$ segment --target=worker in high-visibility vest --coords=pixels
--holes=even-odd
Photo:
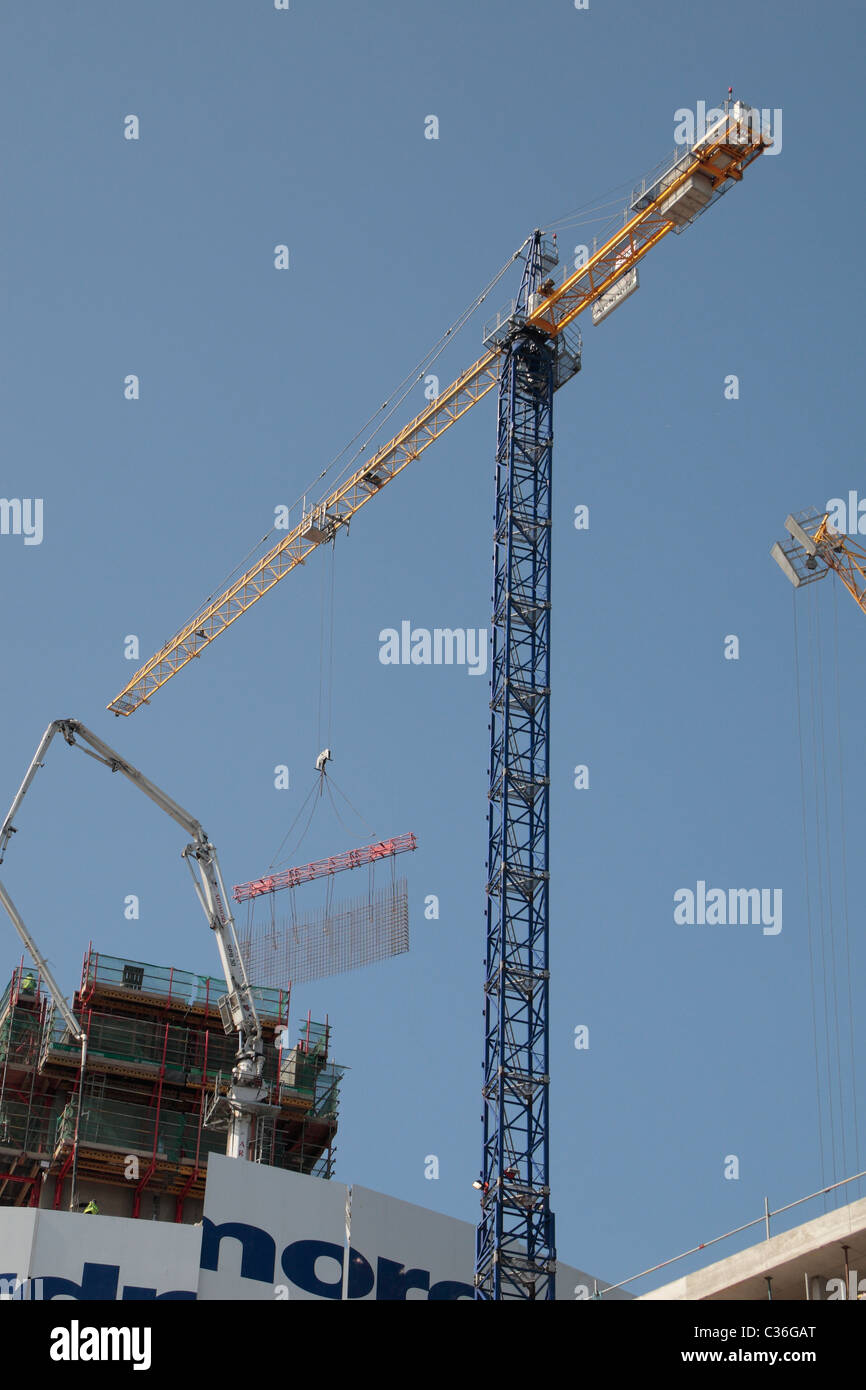
[[[95,1201],[91,1200],[84,1209],[83,1214],[99,1214],[99,1209]]]
[[[21,982],[20,993],[34,994],[36,987],[36,981],[32,971],[28,971]]]

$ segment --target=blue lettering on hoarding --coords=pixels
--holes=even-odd
[[[375,1274],[367,1259],[358,1251],[350,1248],[347,1293],[349,1299],[365,1298],[375,1289],[376,1300],[405,1301],[410,1289],[425,1290],[431,1300],[455,1300],[475,1297],[472,1285],[447,1279],[432,1285],[430,1270],[407,1269],[402,1263],[379,1257]],[[241,1245],[241,1277],[270,1284],[274,1282],[276,1263],[276,1246],[271,1236],[260,1228],[240,1222],[226,1222],[219,1225],[205,1217],[203,1221],[201,1269],[217,1272],[222,1239],[236,1239]],[[319,1298],[341,1299],[343,1291],[343,1247],[331,1242],[308,1239],[289,1243],[282,1252],[280,1263],[283,1272],[297,1287]],[[319,1259],[330,1259],[336,1266],[335,1278],[329,1280],[316,1268]]]
[[[343,1274],[343,1247],[336,1244],[314,1240],[302,1240],[289,1245],[283,1252],[281,1259],[282,1268],[289,1279],[304,1291],[323,1298],[341,1299]],[[354,1249],[350,1249],[347,1288],[348,1299],[363,1298],[372,1291],[375,1280],[374,1272],[365,1258]],[[337,1279],[328,1283],[318,1275],[316,1268],[317,1261],[324,1256],[337,1264]]]
[[[429,1300],[445,1300],[474,1299],[474,1290],[472,1286],[459,1281],[441,1281],[431,1287],[428,1297]]]
[[[23,1281],[13,1274],[0,1275],[0,1289],[13,1288],[8,1297],[34,1300],[51,1301],[58,1298],[80,1301],[125,1301],[154,1300],[160,1301],[197,1300],[197,1292],[189,1290],[172,1290],[159,1294],[155,1288],[125,1285],[118,1300],[118,1289],[120,1266],[85,1262],[80,1284],[60,1276],[39,1276]]]
[[[273,1284],[276,1253],[276,1246],[272,1236],[259,1228],[239,1222],[225,1222],[218,1226],[205,1216],[202,1224],[201,1269],[216,1271],[218,1267],[220,1244],[224,1238],[237,1239],[241,1244],[242,1249],[241,1266],[241,1277]]]
[[[431,1285],[431,1271],[407,1266],[380,1256],[375,1269],[359,1251],[350,1248],[346,1293],[349,1299],[364,1299],[375,1289],[376,1301],[406,1301],[410,1290],[425,1291],[429,1300],[453,1300],[474,1298],[471,1284],[445,1279]],[[201,1270],[218,1271],[221,1242],[225,1239],[238,1241],[241,1248],[240,1277],[273,1285],[276,1266],[276,1243],[266,1230],[240,1222],[226,1222],[218,1225],[204,1217],[202,1225]],[[281,1253],[280,1264],[286,1276],[299,1288],[316,1297],[340,1300],[343,1296],[343,1247],[331,1242],[308,1239],[289,1243]],[[120,1265],[84,1262],[80,1284],[61,1276],[41,1276],[24,1282],[39,1289],[38,1296],[47,1301],[62,1298],[78,1301],[118,1301]],[[197,1293],[191,1290],[170,1290],[160,1294],[154,1287],[127,1284],[119,1295],[120,1301],[196,1301]],[[5,1297],[28,1297],[16,1273],[0,1274],[0,1291],[10,1290]],[[320,1260],[332,1261],[334,1277],[330,1278],[317,1266]]]
[[[196,1291],[180,1290],[174,1290],[158,1294],[154,1288],[125,1285],[123,1295],[123,1301],[197,1301],[197,1295]]]
[[[70,1298],[80,1301],[115,1301],[117,1296],[119,1273],[119,1266],[98,1264],[84,1262],[81,1284],[77,1284],[69,1279],[58,1277],[43,1277],[43,1298],[48,1301],[58,1297]]]
[[[418,1269],[408,1269],[396,1262],[380,1257],[377,1268],[377,1299],[405,1301],[408,1289],[420,1289],[428,1292],[430,1285],[430,1271]]]

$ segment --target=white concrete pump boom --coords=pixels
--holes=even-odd
[[[0,904],[4,907],[28,952],[30,958],[37,967],[49,991],[56,1006],[71,1034],[79,1043],[86,1044],[86,1035],[67,1002],[42,955],[2,883],[0,883]]]
[[[181,853],[190,870],[196,893],[216,938],[228,992],[218,1003],[225,1031],[238,1033],[238,1050],[228,1095],[215,1103],[206,1122],[228,1130],[227,1154],[237,1157],[247,1157],[253,1116],[269,1109],[263,1084],[263,1034],[241,954],[215,849],[198,820],[76,719],[59,719],[48,726],[0,829],[0,860],[2,864],[10,838],[16,831],[13,821],[55,735],[60,732],[68,745],[75,746],[113,772],[120,772],[183,828],[192,840]],[[80,1037],[81,1029],[59,991],[6,892],[0,887],[0,899],[42,971],[68,1026]]]

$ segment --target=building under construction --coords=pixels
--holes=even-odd
[[[0,1205],[84,1210],[93,1202],[103,1214],[190,1223],[201,1219],[208,1154],[226,1152],[226,1131],[204,1123],[216,1100],[228,1091],[237,1038],[226,1035],[218,1004],[226,983],[211,978],[87,950],[73,1008],[87,1039],[86,1056],[54,1005],[37,968],[21,960],[0,1001]],[[289,990],[252,988],[263,1029],[268,1110],[255,1123],[249,1157],[264,1165],[327,1178],[332,1176],[342,1068],[329,1060],[329,1025],[305,1020],[294,1043],[289,1032]]]

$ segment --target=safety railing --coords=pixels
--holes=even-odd
[[[607,1293],[623,1288],[641,1279],[744,1232],[763,1225],[765,1229],[765,1240],[771,1240],[771,1220],[800,1206],[836,1191],[849,1184],[866,1178],[866,1169],[845,1179],[818,1190],[774,1210],[770,1209],[768,1197],[764,1199],[764,1213],[754,1219],[646,1269],[637,1274],[615,1284],[609,1284],[600,1289],[596,1283],[595,1296],[601,1298]]]
[[[78,1133],[79,1148],[96,1148],[124,1155],[153,1156],[160,1162],[189,1165],[206,1153],[225,1151],[225,1136],[203,1128],[199,1111],[183,1112],[163,1105],[159,1109],[101,1095],[89,1098],[84,1096]],[[54,1140],[54,1148],[74,1143],[76,1128],[76,1103],[70,1102],[57,1118]]]
[[[84,959],[81,987],[82,993],[94,986],[157,998],[169,1004],[203,1009],[208,1012],[217,1012],[218,1001],[226,992],[226,982],[217,978],[98,953],[91,948]],[[252,992],[260,1019],[269,1022],[285,1021],[289,999],[289,990],[253,986]]]

